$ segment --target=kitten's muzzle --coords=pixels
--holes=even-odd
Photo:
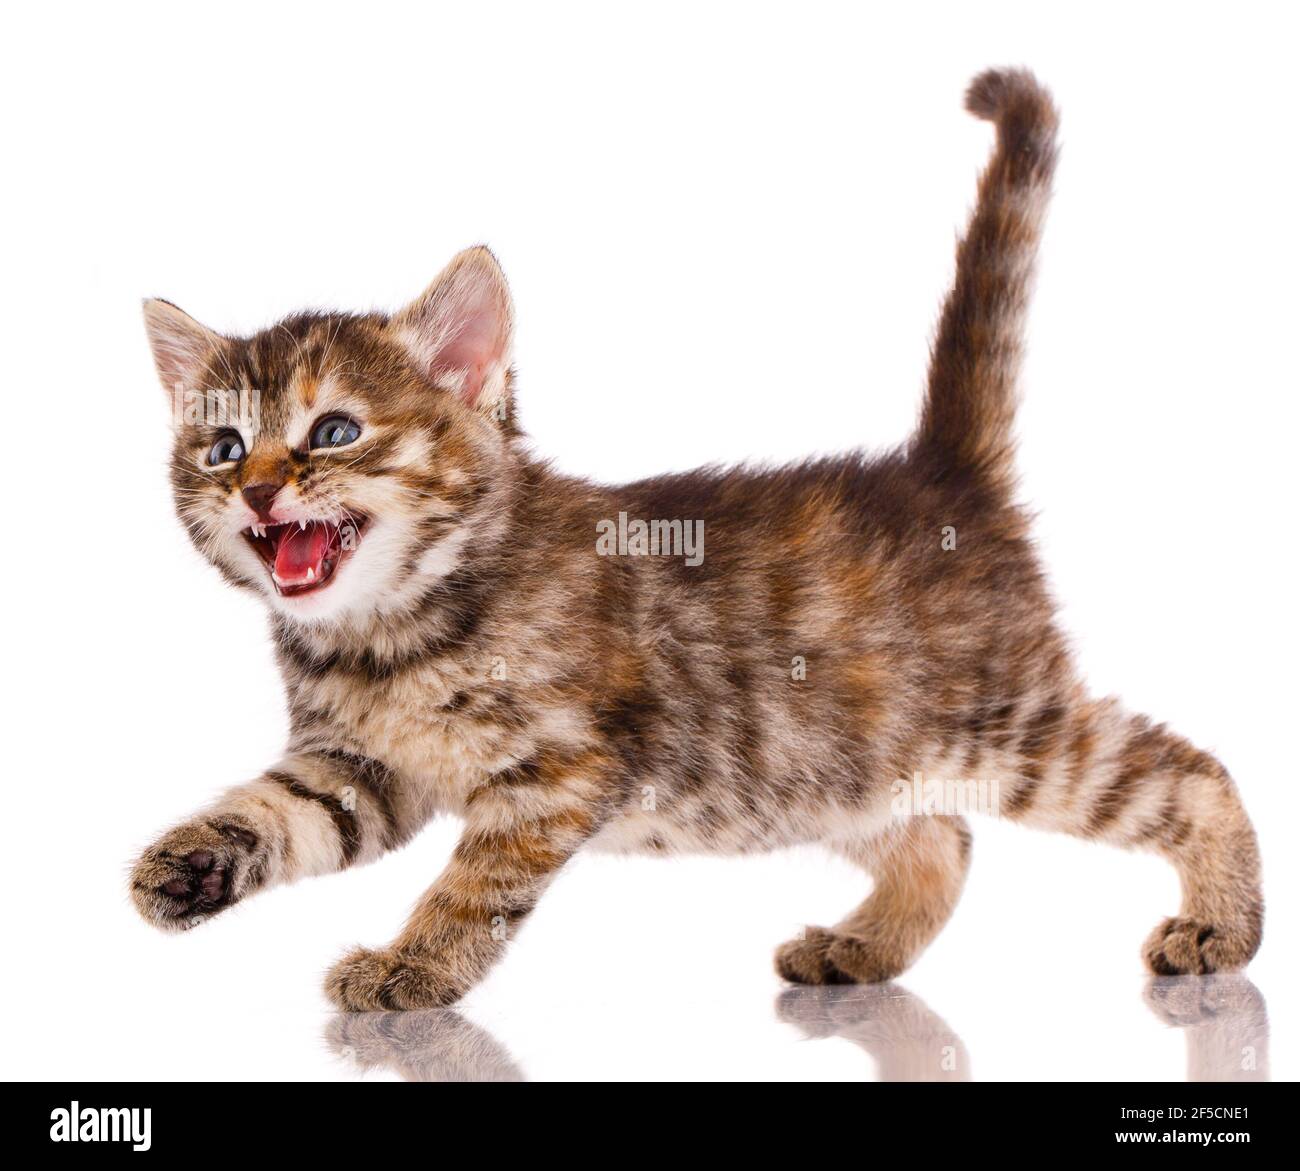
[[[368,518],[348,514],[345,518],[334,520],[301,520],[284,523],[254,524],[241,533],[267,567],[276,590],[281,596],[296,596],[322,589],[329,584],[341,563],[357,549]]]

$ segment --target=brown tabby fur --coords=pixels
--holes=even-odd
[[[327,976],[327,994],[346,1010],[437,1006],[456,1000],[486,972],[555,874],[577,850],[747,852],[820,841],[874,875],[873,894],[834,928],[812,930],[777,950],[777,969],[789,980],[811,983],[886,981],[906,968],[944,925],[962,891],[972,839],[961,816],[890,817],[893,782],[922,775],[998,778],[1005,818],[1164,855],[1182,876],[1183,908],[1150,935],[1143,956],[1156,973],[1203,973],[1243,966],[1260,943],[1262,911],[1256,838],[1225,768],[1166,729],[1087,693],[1078,678],[1012,490],[1011,427],[1021,319],[1055,156],[1055,110],[1030,74],[1002,70],[975,79],[967,106],[999,132],[939,326],[920,429],[905,449],[872,458],[857,453],[778,469],[708,469],[610,488],[562,475],[530,455],[515,427],[509,374],[510,304],[498,267],[484,248],[462,253],[421,299],[397,317],[300,314],[246,340],[215,335],[164,302],[147,303],[146,320],[165,384],[258,389],[261,425],[244,459],[231,468],[202,465],[216,432],[204,425],[178,427],[172,473],[179,514],[192,538],[231,582],[267,597],[293,721],[286,757],[147,849],[133,874],[133,897],[144,916],[161,927],[184,927],[266,886],[379,858],[442,811],[464,817],[465,835],[393,944],[346,954]],[[280,598],[238,534],[255,519],[239,493],[257,483],[306,516],[369,515],[360,549],[321,595],[349,599],[346,610],[318,612]],[[597,556],[597,523],[618,517],[703,519],[707,554],[697,567],[673,556]],[[355,445],[322,455],[304,449],[301,427],[339,401],[365,424]]]

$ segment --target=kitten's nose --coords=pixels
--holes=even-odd
[[[283,483],[268,483],[264,482],[245,486],[242,490],[242,494],[246,502],[256,513],[260,522],[265,523],[272,523],[271,508],[273,500],[283,486]]]

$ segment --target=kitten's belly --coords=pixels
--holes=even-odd
[[[677,854],[744,854],[759,853],[819,841],[852,841],[872,836],[887,827],[892,814],[887,796],[854,810],[828,804],[806,807],[765,816],[762,809],[749,813],[711,811],[685,816],[666,815],[660,811],[636,809],[616,817],[591,839],[586,848],[599,853],[662,856]]]
[[[424,817],[440,813],[462,814],[469,795],[490,776],[530,758],[537,745],[575,739],[585,730],[578,710],[538,705],[529,711],[533,718],[520,725],[483,718],[481,696],[494,697],[496,688],[448,667],[430,664],[365,689],[332,677],[304,681],[299,697],[303,704],[331,715],[348,748],[380,761],[402,779],[401,786],[412,812]],[[805,774],[801,783],[742,782],[735,776],[684,789],[674,778],[653,776],[630,795],[631,805],[616,815],[589,842],[587,848],[604,852],[656,855],[699,853],[741,854],[762,852],[814,841],[860,838],[879,832],[889,819],[889,788],[860,790],[851,805],[842,786],[837,792],[809,777],[809,760],[785,754],[767,760],[769,775],[786,779]]]

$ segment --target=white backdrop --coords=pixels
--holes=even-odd
[[[456,826],[443,822],[378,866],[268,894],[183,937],[159,937],[137,920],[125,894],[127,863],[164,826],[275,759],[285,732],[284,708],[258,605],[227,590],[184,541],[166,493],[167,419],[138,318],[142,295],[164,295],[221,331],[251,330],[302,306],[395,307],[420,290],[456,249],[483,240],[498,252],[518,300],[521,413],[538,446],[566,469],[613,481],[708,462],[897,443],[915,418],[930,332],[991,131],[960,110],[965,82],[987,64],[1027,63],[1051,86],[1063,110],[1063,154],[1030,330],[1020,462],[1046,562],[1090,680],[1222,755],[1262,833],[1269,907],[1265,944],[1248,976],[1214,992],[1248,1006],[1259,1042],[1267,999],[1273,1077],[1297,1076],[1297,814],[1294,446],[1297,422],[1296,30],[1282,5],[1042,5],[656,4],[75,5],[11,12],[3,53],[6,416],[4,938],[4,1077],[352,1077],[399,1077],[385,1050],[410,1042],[436,1067],[439,1039],[342,1035],[319,990],[321,973],[347,944],[387,942],[451,848]],[[1178,1078],[1204,1030],[1172,1028],[1144,1003],[1139,943],[1177,900],[1175,875],[1158,860],[981,822],[970,884],[952,924],[885,1002],[778,1005],[770,951],[801,923],[834,920],[864,893],[859,876],[812,852],[736,861],[580,859],[556,884],[504,962],[452,1020],[411,1026],[469,1036],[487,1074],[545,1077],[864,1078],[909,1057],[930,1067],[937,1038],[975,1078]],[[804,1041],[790,1014],[834,1017],[838,1037]]]

